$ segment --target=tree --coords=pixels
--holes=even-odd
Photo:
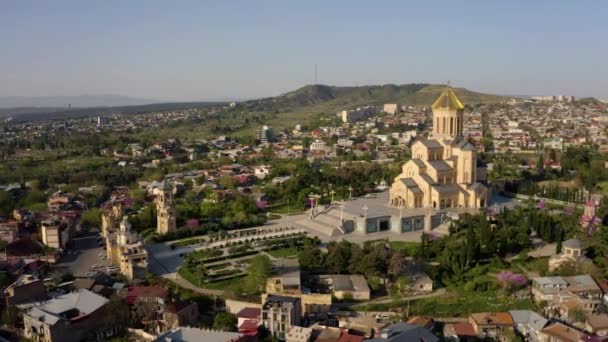
[[[539,157],[537,163],[537,174],[542,176],[544,173],[544,157],[542,151],[539,155]]]
[[[101,224],[101,210],[98,208],[91,208],[82,214],[82,224],[86,225],[88,227],[99,227]]]
[[[411,282],[410,278],[404,277],[399,277],[392,285],[391,283],[390,292],[391,296],[396,297],[401,297],[407,295]]]
[[[256,295],[263,292],[266,284],[266,281],[270,274],[271,270],[271,263],[269,258],[265,255],[258,255],[251,259],[251,260],[247,270],[247,275],[244,280],[242,284],[242,290],[244,294],[251,295]]]
[[[403,255],[401,251],[397,251],[392,253],[391,257],[388,264],[388,275],[395,279],[400,275],[403,267],[403,259],[404,261]]]
[[[213,322],[213,329],[225,331],[229,331],[233,332],[237,330],[237,319],[235,315],[227,312],[220,312],[215,315]]]
[[[568,318],[574,322],[583,322],[586,320],[587,316],[585,312],[582,309],[578,308],[573,308],[568,314]]]
[[[236,187],[236,183],[233,177],[232,177],[228,175],[223,175],[219,177],[218,184],[227,189],[235,189]]]

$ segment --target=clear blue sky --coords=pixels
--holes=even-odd
[[[51,1],[1,0],[0,8],[0,96],[17,95],[29,96],[99,94],[116,94],[163,100],[198,100],[239,99],[275,95],[314,82],[314,65],[318,64],[319,83],[338,85],[426,82],[442,83],[449,79],[454,85],[491,93],[512,94],[559,94],[590,95],[608,99],[608,1],[564,0],[531,1],[527,0],[407,1],[286,1],[228,1],[159,1],[147,0]]]

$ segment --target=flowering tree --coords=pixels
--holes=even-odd
[[[506,290],[510,291],[518,289],[524,286],[529,282],[526,276],[522,274],[514,273],[510,271],[502,271],[497,275],[497,279],[502,285]]]

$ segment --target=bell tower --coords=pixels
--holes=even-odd
[[[433,113],[433,136],[437,138],[453,138],[462,137],[464,120],[464,106],[455,94],[450,84],[450,81],[448,81],[447,87],[435,102],[431,106]]]
[[[173,187],[165,179],[156,190],[157,225],[157,233],[162,235],[176,230],[176,218],[173,200]]]

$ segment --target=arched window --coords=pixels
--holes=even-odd
[[[453,135],[454,133],[454,118],[450,118],[450,134]]]

